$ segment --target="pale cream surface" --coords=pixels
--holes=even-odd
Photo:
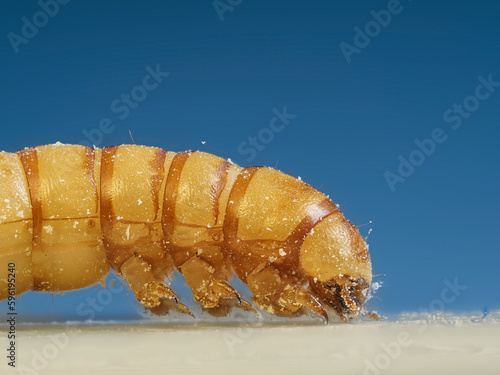
[[[309,326],[286,325],[273,327],[265,324],[259,327],[226,326],[222,323],[216,326],[196,327],[192,324],[175,328],[163,323],[109,325],[78,327],[53,326],[21,327],[17,349],[17,369],[8,368],[5,357],[0,364],[1,374],[17,374],[20,369],[27,373],[74,374],[220,374],[301,374],[406,374],[498,374],[498,360],[500,356],[500,326],[497,313],[496,320],[488,317],[480,323],[471,323],[470,318],[450,316],[438,319],[434,317],[418,320],[406,320]],[[6,328],[4,325],[0,334],[0,347],[7,348]]]

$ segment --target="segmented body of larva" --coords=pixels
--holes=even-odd
[[[89,286],[102,281],[111,268],[126,280],[140,303],[155,314],[164,314],[171,310],[192,314],[163,281],[176,269],[183,274],[196,299],[204,310],[216,316],[224,316],[234,307],[253,311],[251,304],[239,297],[238,292],[227,283],[235,273],[250,288],[257,306],[277,315],[296,316],[310,310],[327,318],[332,311],[343,320],[364,313],[363,306],[368,296],[372,277],[367,245],[355,226],[350,223],[330,199],[304,182],[271,168],[263,167],[242,168],[217,156],[201,152],[170,152],[154,147],[123,145],[100,149],[60,143],[21,150],[16,153],[0,152],[0,300],[7,298],[7,270],[9,264],[16,264],[16,294],[32,290],[57,293]]]

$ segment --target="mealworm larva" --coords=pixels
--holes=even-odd
[[[309,310],[324,317],[334,314],[344,320],[365,313],[363,307],[369,293],[372,276],[368,247],[359,232],[327,196],[300,180],[268,167],[242,168],[217,156],[202,152],[170,152],[159,148],[134,145],[121,145],[101,149],[58,143],[20,150],[16,153],[0,152],[0,301],[8,298],[7,277],[8,264],[16,264],[16,293],[21,294],[30,290],[56,293],[86,287],[101,282],[111,269],[123,277],[143,307],[158,316],[173,311],[193,315],[164,281],[175,269],[182,273],[202,309],[215,316],[225,316],[235,307],[253,312],[252,305],[240,297],[228,281],[236,274],[249,288],[258,307],[279,316],[299,316]]]

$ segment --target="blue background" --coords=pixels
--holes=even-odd
[[[1,122],[0,149],[12,152],[24,147],[56,142],[84,143],[92,133],[97,147],[130,142],[129,129],[136,143],[157,146],[174,151],[197,149],[229,158],[242,166],[269,165],[301,178],[330,196],[356,226],[373,221],[360,229],[364,236],[372,228],[369,241],[375,280],[384,284],[368,307],[386,315],[429,309],[479,314],[483,308],[500,308],[498,266],[500,259],[498,243],[500,88],[479,91],[488,99],[474,100],[479,75],[500,82],[500,2],[484,1],[431,2],[402,0],[386,27],[374,26],[371,11],[386,10],[388,1],[231,1],[231,9],[219,15],[212,1],[71,1],[63,5],[32,38],[14,48],[9,38],[14,33],[22,37],[23,18],[44,23],[37,1],[3,1],[0,6],[0,104]],[[45,314],[50,319],[74,318],[77,303],[101,291],[99,286],[60,297],[35,293],[23,295],[21,301],[26,320]],[[414,141],[429,138],[436,128],[442,128],[447,138],[392,190],[386,180],[386,172],[398,173],[399,155],[407,160],[417,147]],[[158,64],[161,71],[171,73],[122,119],[110,104],[142,83],[148,65],[154,69]],[[274,108],[284,110],[297,116],[249,161],[249,154],[242,153],[249,136],[266,136]],[[137,308],[131,294],[120,293],[95,318],[136,316]],[[474,108],[455,130],[455,120],[442,118],[446,111],[465,101]],[[441,293],[453,280],[467,287],[451,302],[444,301]],[[374,36],[367,40],[355,42],[356,28],[365,29]],[[112,132],[96,132],[103,117],[112,120]],[[359,49],[346,58],[340,43],[346,43]]]

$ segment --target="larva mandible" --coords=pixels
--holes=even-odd
[[[363,314],[371,316],[363,307],[369,293],[372,276],[368,247],[359,232],[328,197],[304,182],[272,168],[264,167],[242,168],[217,156],[199,151],[174,153],[159,148],[135,145],[120,145],[101,149],[57,143],[20,150],[16,153],[0,152],[0,301],[8,298],[7,271],[9,263],[16,263],[16,294],[32,290],[56,293],[90,286],[103,280],[111,268],[126,280],[138,301],[154,314],[166,314],[170,310],[193,315],[163,281],[175,270],[182,272],[201,308],[215,316],[226,316],[234,306],[252,312],[253,306],[242,298],[228,282],[235,274],[248,286],[258,307],[280,316],[299,316],[309,310],[324,317],[334,314],[344,320]]]

